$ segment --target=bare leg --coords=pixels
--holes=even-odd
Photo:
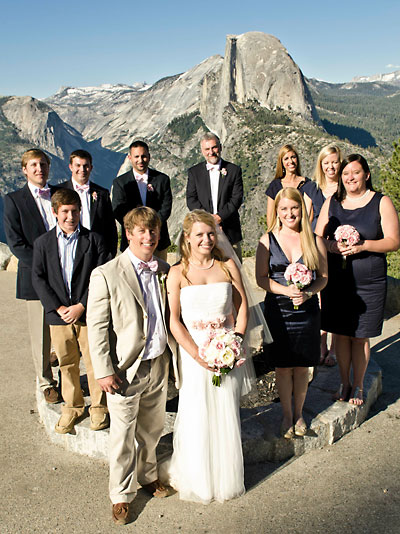
[[[347,336],[336,334],[336,353],[337,359],[339,366],[339,370],[341,379],[341,383],[343,387],[342,391],[337,394],[337,400],[346,400],[351,388],[350,383],[350,375],[352,352],[352,345],[351,338]]]
[[[294,420],[295,424],[304,424],[304,421],[302,413],[305,400],[308,388],[308,368],[304,367],[295,367],[293,371],[293,386],[294,408]]]
[[[276,381],[281,404],[282,408],[283,415],[282,428],[289,429],[293,424],[292,398],[293,388],[293,368],[276,368]]]
[[[349,402],[356,405],[363,405],[363,383],[366,370],[367,369],[370,356],[370,346],[368,338],[351,338],[352,348],[352,360],[351,360],[353,368],[353,386]],[[357,387],[359,391],[355,391]]]
[[[320,360],[318,364],[323,365],[328,352],[327,342],[328,332],[324,331],[321,330],[321,334],[320,351]]]
[[[336,357],[336,334],[331,334],[331,341],[329,351],[325,359],[324,364],[325,366],[330,367],[334,366],[337,362]]]

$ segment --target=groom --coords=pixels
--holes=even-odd
[[[102,390],[106,392],[111,422],[109,448],[110,472],[109,490],[112,503],[112,518],[118,524],[126,524],[129,520],[129,506],[137,494],[137,480],[145,490],[156,497],[167,497],[168,491],[158,479],[156,449],[164,427],[169,362],[172,353],[174,371],[177,378],[177,355],[175,342],[167,330],[165,312],[166,300],[165,279],[170,265],[163,261],[154,259],[153,254],[159,241],[161,221],[154,209],[144,206],[133,209],[126,214],[123,221],[129,246],[120,256],[93,271],[90,281],[87,316],[90,350],[94,371]]]

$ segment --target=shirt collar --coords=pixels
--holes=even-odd
[[[59,225],[57,220],[56,227],[56,234],[58,239],[60,236],[60,234],[63,238],[68,240],[72,238],[72,237],[76,238],[79,235],[80,231],[80,223],[78,223],[78,225],[75,231],[71,234],[67,236],[62,230]]]
[[[73,177],[71,177],[71,181],[74,189],[76,192],[76,187],[79,186],[81,186],[81,184],[80,184],[76,181],[75,181]],[[86,184],[82,184],[85,185],[89,185],[90,187],[90,181],[88,180]]]
[[[138,180],[138,178],[141,182],[143,179],[143,182],[147,184],[148,182],[148,169],[145,173],[141,174],[137,173],[134,169],[133,172],[133,173],[136,180]]]
[[[40,188],[31,183],[32,182],[27,181],[28,186],[32,194],[32,196],[36,198],[38,194],[37,191],[42,188]],[[49,189],[49,187],[47,183],[42,189]]]
[[[127,249],[130,260],[134,267],[137,273],[139,263],[141,263],[145,260],[142,260],[136,257],[131,251],[129,247]],[[152,261],[154,258],[154,256],[152,256],[150,260],[147,261]]]

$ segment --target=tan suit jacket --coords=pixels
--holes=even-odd
[[[126,373],[126,378],[129,383],[134,379],[145,349],[147,330],[147,312],[142,293],[136,273],[126,249],[120,256],[97,268],[92,272],[89,288],[87,319],[90,351],[95,375],[97,379],[114,374]],[[166,314],[166,286],[165,279],[170,265],[159,259],[158,279],[162,306],[163,319],[168,335],[168,345],[171,351],[176,387],[180,386],[178,366],[178,352],[177,345],[172,335],[168,332]]]

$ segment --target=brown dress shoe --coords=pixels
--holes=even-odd
[[[164,498],[170,495],[168,488],[167,488],[161,483],[159,479],[158,479],[153,482],[149,484],[142,485],[142,488],[148,493],[153,496],[157,498]]]
[[[59,394],[57,390],[52,385],[44,390],[44,396],[45,400],[49,403],[54,404],[61,402]]]
[[[117,524],[124,525],[128,523],[129,517],[129,503],[117,503],[112,505],[112,517],[113,521]]]

